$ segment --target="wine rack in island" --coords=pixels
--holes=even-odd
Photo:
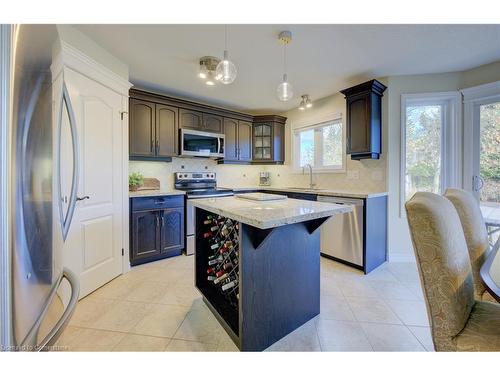
[[[238,265],[239,261],[238,253],[239,245],[239,224],[230,219],[217,215],[207,215],[203,223],[206,227],[206,231],[203,235],[203,239],[208,239],[211,251],[207,263],[207,281],[212,282],[216,288],[226,297],[229,304],[237,308],[239,293],[238,295],[239,273]]]
[[[319,242],[319,227],[321,219],[263,229],[225,217],[196,206],[196,220],[195,283],[206,304],[240,350],[245,351],[256,351],[263,350],[315,316],[319,313],[319,278],[320,273]]]
[[[240,224],[231,219],[205,211],[199,210],[202,214],[197,214],[196,223],[196,285],[202,293],[212,309],[215,309],[223,320],[234,340],[236,340],[239,332],[239,286],[240,282],[239,275]]]

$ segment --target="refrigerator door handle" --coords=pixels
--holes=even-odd
[[[57,340],[68,323],[75,309],[78,300],[80,289],[78,279],[75,274],[65,267],[63,270],[57,281],[53,287],[43,310],[26,337],[20,345],[21,350],[39,351],[48,350],[47,346],[53,345]],[[64,278],[68,280],[71,288],[71,297],[65,310],[58,321],[44,339],[38,343],[37,337],[40,327],[46,316],[50,305],[55,297],[60,286]]]
[[[61,317],[55,325],[43,340],[37,346],[37,350],[41,351],[48,347],[54,345],[57,340],[60,336],[67,325],[74,312],[78,300],[80,288],[78,279],[74,273],[65,267],[63,270],[63,275],[60,280],[59,285],[62,283],[62,279],[65,278],[69,283],[71,287],[71,295],[69,303]]]
[[[68,114],[72,140],[73,164],[73,171],[71,191],[66,214],[61,201],[59,199],[59,208],[61,225],[63,240],[65,241],[71,225],[77,200],[77,193],[79,181],[79,149],[77,131],[76,120],[68,90],[64,81],[63,80],[62,94],[61,99],[59,117],[58,146],[58,188],[60,196],[62,192],[61,157],[61,142],[63,109],[66,108]]]

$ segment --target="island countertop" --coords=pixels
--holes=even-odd
[[[351,208],[348,206],[322,202],[310,201],[295,199],[287,199],[272,201],[253,201],[239,198],[235,196],[230,197],[208,198],[192,200],[192,205],[205,210],[255,227],[261,229],[268,229],[290,224],[308,221],[343,213],[350,212]]]

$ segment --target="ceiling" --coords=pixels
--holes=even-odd
[[[372,78],[397,75],[449,72],[466,70],[477,66],[500,60],[500,25],[228,25],[228,47],[230,59],[237,65],[238,73],[235,83],[228,85],[207,86],[197,77],[199,57],[206,55],[222,56],[224,45],[224,25],[78,25],[77,28],[129,66],[131,82],[140,87],[165,92],[173,95],[256,113],[285,111],[298,106],[301,94],[308,94],[315,100],[332,94],[342,89]],[[292,43],[287,47],[288,77],[294,88],[295,97],[290,102],[280,102],[277,97],[276,90],[283,73],[283,53],[277,37],[281,30],[291,30],[293,35]]]

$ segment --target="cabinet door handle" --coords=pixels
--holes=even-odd
[[[150,151],[151,152],[153,152],[154,142],[153,138],[152,140],[151,138]]]
[[[159,216],[157,213],[156,218],[156,226],[159,227]]]
[[[159,140],[156,140],[156,153],[158,156],[160,149],[160,147]]]
[[[161,216],[161,226],[164,227],[164,218],[165,217]]]

